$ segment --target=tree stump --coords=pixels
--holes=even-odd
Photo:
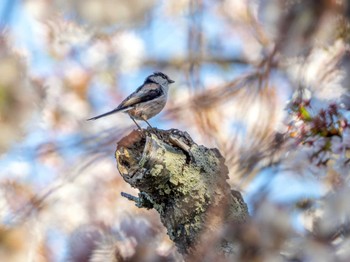
[[[225,225],[240,224],[244,223],[248,217],[248,209],[239,191],[231,191],[230,186],[226,181],[228,177],[228,170],[224,163],[225,160],[217,149],[209,149],[195,143],[187,133],[174,129],[169,130],[149,129],[140,131],[134,131],[119,141],[116,152],[116,158],[118,169],[124,180],[132,186],[140,190],[139,196],[135,197],[122,193],[126,197],[135,201],[138,207],[153,208],[157,210],[170,238],[176,245],[180,253],[187,257],[200,254],[206,243],[225,228]],[[221,239],[217,249],[219,254],[232,253],[230,240]]]

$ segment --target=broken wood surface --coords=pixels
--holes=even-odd
[[[214,236],[218,236],[224,230],[226,225],[241,224],[245,222],[249,216],[247,207],[240,193],[231,189],[227,182],[228,176],[228,170],[225,164],[225,160],[217,149],[210,149],[195,143],[188,133],[174,129],[164,130],[150,129],[144,130],[135,130],[118,142],[116,153],[116,158],[118,169],[124,180],[132,186],[140,190],[139,197],[134,197],[123,193],[128,199],[135,201],[137,206],[157,210],[170,238],[176,245],[180,253],[186,256],[191,256],[202,252],[201,248]],[[232,240],[221,239],[218,245],[218,253],[232,253]]]

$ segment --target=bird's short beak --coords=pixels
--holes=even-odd
[[[171,84],[175,82],[174,80],[169,79],[169,83]]]

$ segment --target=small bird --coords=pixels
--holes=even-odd
[[[119,106],[112,110],[108,112],[91,118],[86,120],[95,120],[115,113],[120,112],[128,113],[131,119],[132,119],[139,129],[142,129],[135,120],[144,120],[152,129],[152,127],[147,120],[158,114],[164,107],[167,101],[167,97],[169,85],[175,82],[169,78],[166,74],[160,72],[156,72],[146,78],[143,84],[125,99],[121,102]]]

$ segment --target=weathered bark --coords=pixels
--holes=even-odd
[[[228,170],[224,163],[224,159],[217,149],[211,149],[195,144],[187,133],[172,129],[167,131],[155,129],[138,131],[134,131],[119,142],[116,153],[116,159],[120,173],[126,182],[140,190],[139,198],[131,197],[126,194],[123,195],[135,201],[137,206],[156,209],[160,215],[161,220],[167,230],[169,236],[177,246],[180,253],[190,256],[194,254],[203,253],[201,249],[205,241],[209,241],[213,235],[217,236],[228,224],[241,224],[247,219],[248,215],[247,207],[238,191],[231,191],[230,187],[226,181],[228,177]],[[218,253],[232,252],[230,240],[221,239],[218,248]]]

